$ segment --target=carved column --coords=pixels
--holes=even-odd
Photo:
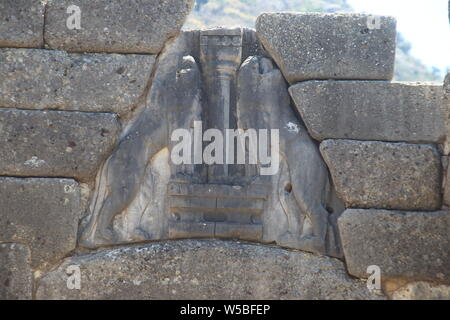
[[[205,80],[206,90],[206,100],[204,119],[206,119],[206,125],[204,129],[216,128],[225,133],[225,129],[234,129],[237,127],[236,122],[236,110],[235,93],[236,87],[235,80],[237,71],[241,63],[242,55],[242,29],[217,29],[202,31],[200,35],[200,59]],[[233,176],[237,170],[236,166],[220,165],[213,165],[208,168],[208,181],[211,183],[227,183],[233,180]],[[224,159],[226,154],[224,145]]]

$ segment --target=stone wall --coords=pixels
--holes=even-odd
[[[450,299],[450,230],[449,137],[450,73],[442,84],[392,82],[395,52],[396,23],[393,18],[351,14],[306,14],[270,13],[259,16],[255,31],[242,28],[180,31],[186,17],[193,6],[194,0],[147,0],[127,3],[117,0],[82,0],[60,1],[5,0],[0,5],[0,299],[387,299]],[[175,147],[169,136],[177,128],[193,129],[198,120],[213,129],[279,129],[280,168],[276,174],[264,177],[262,163],[239,165],[176,165],[169,159]],[[366,285],[369,266],[379,266],[382,288],[370,291]],[[80,289],[69,286],[78,269],[80,273]],[[70,27],[79,9],[81,29]]]

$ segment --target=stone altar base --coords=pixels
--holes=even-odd
[[[261,217],[264,212],[266,202],[271,189],[270,185],[235,186],[212,184],[180,184],[172,182],[169,186],[169,208],[171,216],[169,223],[169,238],[226,238],[255,241],[263,240],[263,226]]]

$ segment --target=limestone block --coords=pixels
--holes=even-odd
[[[29,178],[25,179],[5,177],[0,177],[0,242],[15,242],[26,243],[31,249],[31,264],[32,268],[43,267],[56,262],[76,247],[78,223],[82,213],[80,201],[80,191],[78,183],[73,180],[67,179]]]
[[[256,24],[256,30],[260,40],[282,71],[287,81],[291,84],[300,81],[312,79],[348,79],[389,80],[393,78],[396,41],[396,22],[394,18],[385,16],[372,16],[361,14],[290,13],[264,13],[258,17]]]
[[[446,208],[450,208],[450,167],[449,163],[450,161],[449,156],[444,156],[440,159],[442,160],[443,170],[443,186],[442,184],[443,190],[443,204]]]
[[[120,132],[120,125],[117,120],[117,116],[110,113],[96,113],[53,111],[37,111],[0,108],[0,175],[49,177],[72,177],[84,181],[93,180],[99,167],[106,157],[111,153]]]
[[[35,48],[43,47],[44,43],[43,33],[44,27],[44,5],[42,1],[30,0],[2,0],[0,3],[0,47],[12,47]]]
[[[319,141],[330,138],[337,139],[373,140],[420,143],[441,143],[445,140],[447,112],[442,103],[442,85],[414,83],[400,83],[381,81],[309,81],[294,85],[290,89],[291,95],[311,135]]]
[[[341,261],[328,257],[270,247],[212,240],[179,240],[101,251],[88,255],[71,258],[39,280],[36,299],[219,299],[379,299],[384,298],[370,293],[364,281],[354,279],[347,275],[344,265]],[[71,265],[79,265],[81,272],[81,290],[68,290],[66,285],[67,279],[66,268]]]
[[[194,4],[194,0],[149,0],[133,1],[111,0],[50,0],[46,12],[46,21],[45,36],[46,44],[51,48],[74,52],[148,53],[153,54],[159,53],[168,39],[177,35]],[[77,5],[80,10],[80,29],[69,29],[66,24],[69,15],[66,10],[72,5]]]
[[[0,300],[30,300],[32,296],[32,272],[30,266],[30,250],[26,245],[17,243],[0,243]]]
[[[446,285],[440,285],[427,282],[414,282],[406,285],[395,291],[392,296],[392,300],[450,300],[450,286]]]
[[[152,71],[155,57],[148,55],[89,54],[68,54],[64,52],[34,49],[0,49],[0,107],[31,109],[53,109],[96,112],[114,112],[123,115],[132,110],[144,93]]]
[[[369,277],[366,273],[368,266],[375,265],[380,266],[382,279],[398,279],[450,282],[450,250],[450,239],[448,235],[450,228],[450,211],[424,212],[395,211],[368,209],[347,209],[338,221],[346,263],[349,273],[360,278]]]
[[[441,208],[441,174],[442,170],[440,156],[436,148],[431,145],[377,142],[373,141],[335,140],[326,140],[320,144],[320,150],[329,168],[339,196],[344,200],[346,207],[357,208],[373,208],[407,210],[437,210]]]

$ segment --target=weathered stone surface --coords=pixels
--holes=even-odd
[[[0,300],[27,300],[31,299],[32,293],[32,272],[30,266],[30,251],[27,245],[15,243],[0,243]]]
[[[91,54],[68,54],[64,52],[34,49],[0,49],[0,107],[35,109],[54,109],[84,111],[105,111],[118,113],[122,115],[128,113],[138,102],[140,97],[144,94],[155,60],[155,56],[145,55]]]
[[[450,239],[448,235],[450,228],[450,211],[424,212],[415,212],[380,210],[348,209],[338,220],[339,228],[347,266],[349,273],[357,277],[363,278],[368,276],[366,272],[368,266],[375,265],[380,266],[382,279],[400,279],[450,282]]]
[[[128,53],[145,53],[158,54],[162,49],[164,44],[169,38],[177,35],[194,4],[194,0],[149,0],[133,1],[111,0],[50,0],[46,12],[45,42],[51,49],[59,49],[72,52],[105,52]],[[71,4],[79,7],[81,11],[81,30],[71,30],[65,25],[68,18],[67,9]]]
[[[0,175],[13,176],[62,177],[72,177],[84,181],[93,180],[100,165],[112,150],[120,131],[120,125],[115,114],[56,111],[36,111],[0,108]]]
[[[44,21],[44,5],[42,1],[30,0],[2,0],[0,3],[0,47],[14,47],[37,48],[42,47],[44,43],[43,39]]]
[[[32,254],[31,264],[33,268],[55,263],[76,247],[78,222],[82,212],[80,205],[80,192],[78,183],[70,179],[27,178],[27,179],[0,177],[0,242],[16,242],[25,243],[30,246]]]
[[[375,142],[376,141],[366,142],[350,140],[324,140],[320,146],[321,152],[330,170],[338,194],[344,201],[347,207],[410,210],[438,210],[441,206],[441,174],[442,168],[439,154],[436,148],[431,145]]]
[[[443,185],[442,183],[443,191],[443,204],[445,208],[450,208],[450,157],[448,156],[444,156],[441,158],[443,169]]]
[[[236,128],[236,100],[234,97],[236,90],[236,74],[242,61],[243,45],[243,29],[239,28],[228,29],[224,28],[215,28],[200,31],[200,62],[204,79],[205,98],[204,119],[206,128],[216,128],[220,130],[224,130],[232,128]],[[207,180],[209,183],[220,184],[236,184],[235,178],[239,176],[239,167],[231,165],[211,165],[206,168],[208,173]]]
[[[450,72],[449,72],[446,77],[444,81],[444,94],[443,107],[445,111],[445,116],[447,132],[446,141],[444,145],[444,152],[446,155],[450,155]]]
[[[270,59],[259,56],[254,56],[247,59],[241,66],[238,76],[238,94],[237,109],[238,127],[242,129],[249,128],[279,130],[279,165],[275,173],[270,176],[267,204],[262,218],[264,225],[264,241],[275,242],[282,246],[312,252],[336,256],[340,256],[339,241],[335,236],[335,224],[333,224],[333,217],[343,212],[330,201],[333,196],[330,179],[326,165],[321,156],[318,147],[299,120],[291,103],[286,82],[283,77],[281,72]],[[245,174],[252,176],[251,166],[247,166]],[[261,168],[253,168],[256,177]]]
[[[132,222],[136,228],[144,234],[146,239],[160,236],[168,222],[164,216],[164,199],[171,168],[163,169],[164,165],[155,168],[150,164],[149,159],[154,159],[163,149],[168,151],[168,159],[175,143],[170,140],[173,131],[180,128],[192,128],[195,120],[200,119],[201,109],[201,88],[202,79],[199,66],[192,56],[178,55],[183,47],[182,43],[177,42],[180,46],[171,47],[159,57],[159,65],[155,73],[153,82],[145,104],[135,113],[136,117],[109,158],[101,167],[95,190],[95,201],[91,201],[89,222],[84,229],[80,243],[86,246],[97,246],[117,243],[118,239],[116,231],[111,228],[116,217],[126,210],[131,214],[131,206],[137,213],[138,219]],[[158,191],[154,184],[159,181],[166,186]],[[150,221],[146,226],[141,224],[142,220]],[[147,211],[147,207],[152,207],[157,209]],[[137,207],[132,203],[138,200]],[[151,197],[156,194],[156,198]]]
[[[450,300],[450,286],[433,284],[428,282],[415,282],[407,285],[399,289],[393,293],[392,298],[394,300]]]
[[[348,277],[341,261],[332,258],[305,253],[288,251],[276,248],[245,244],[236,242],[208,241],[192,241],[186,240],[155,243],[144,246],[128,247],[102,251],[90,255],[71,258],[53,271],[47,274],[38,282],[37,299],[374,299],[382,297],[372,295],[367,289],[365,282]],[[66,285],[67,279],[66,268],[71,265],[79,265],[81,270],[81,290],[68,290]]]
[[[216,224],[213,222],[199,222],[195,223],[188,221],[177,221],[171,220],[173,221],[169,221],[169,238],[174,239],[199,238],[213,238],[214,236]]]
[[[241,197],[245,198],[262,199],[266,199],[271,189],[265,185],[252,185],[247,188],[237,185],[228,185],[216,184],[212,185],[204,184],[196,184],[170,183],[168,187],[168,191],[169,195],[174,196],[198,195],[199,197],[218,198],[224,195],[231,198],[237,198]]]
[[[169,133],[178,128],[190,128],[192,124],[182,123],[183,120],[189,122],[188,118],[199,119],[201,111],[199,103],[200,99],[195,97],[196,93],[200,94],[201,75],[191,52],[199,46],[199,32],[183,32],[160,54],[147,101],[137,107],[135,114],[137,121],[129,129],[130,134],[125,135],[111,157],[102,167],[102,174],[105,178],[98,181],[94,191],[97,201],[90,204],[89,209],[90,215],[84,220],[87,224],[79,226],[83,230],[80,245],[97,246],[99,237],[102,244],[114,244],[136,242],[166,238],[169,230],[168,212],[165,201],[168,190],[168,184],[172,174],[171,170],[174,166],[170,160]],[[95,235],[99,226],[102,230],[111,226],[113,235],[109,241]],[[108,217],[109,221],[104,221],[101,215]],[[100,225],[92,224],[92,221],[100,222]],[[112,197],[107,198],[109,192],[113,193]],[[104,202],[109,202],[108,206],[103,207]],[[170,121],[168,130],[166,119]],[[103,186],[115,186],[112,189]],[[111,204],[119,209],[111,208]],[[180,229],[185,230],[183,224]]]
[[[301,125],[291,105],[286,83],[281,73],[269,59],[260,56],[247,59],[240,70],[237,86],[234,80],[243,55],[255,54],[261,51],[254,34],[245,30],[220,28],[206,31],[182,32],[160,55],[146,106],[135,111],[136,119],[108,160],[102,166],[90,207],[89,213],[81,226],[83,230],[80,245],[92,247],[149,240],[201,237],[235,238],[272,243],[276,240],[281,246],[337,256],[341,256],[335,222],[343,206],[335,207],[335,193],[330,191],[328,171],[316,144]],[[291,159],[291,167],[284,165],[281,180],[278,176],[262,178],[254,166],[247,172],[236,170],[230,165],[225,176],[224,165],[208,172],[208,166],[177,165],[160,155],[171,152],[176,144],[167,134],[176,129],[194,127],[193,121],[206,119],[204,128],[241,128],[280,129],[283,147],[281,152]],[[266,207],[269,195],[273,195],[272,207]],[[302,154],[300,166],[298,154]]]
[[[309,81],[296,84],[290,88],[291,95],[311,135],[316,139],[321,141],[328,138],[341,139],[397,141],[420,143],[426,142],[441,143],[445,140],[446,132],[446,119],[448,111],[444,108],[442,102],[442,86],[437,84],[403,83],[394,83],[383,81]]]
[[[186,184],[171,182],[168,187],[168,205],[171,215],[171,220],[169,224],[169,238],[226,238],[257,241],[261,240],[263,228],[261,222],[261,216],[264,211],[267,197],[270,191],[270,187],[263,185],[237,186],[213,184]]]
[[[373,27],[371,16],[359,14],[288,13],[265,13],[257,18],[256,27],[258,36],[264,46],[279,66],[288,82],[292,84],[296,82],[311,79],[347,79],[390,80],[393,76],[396,40],[396,22],[394,18],[383,16],[378,16],[379,28]]]

